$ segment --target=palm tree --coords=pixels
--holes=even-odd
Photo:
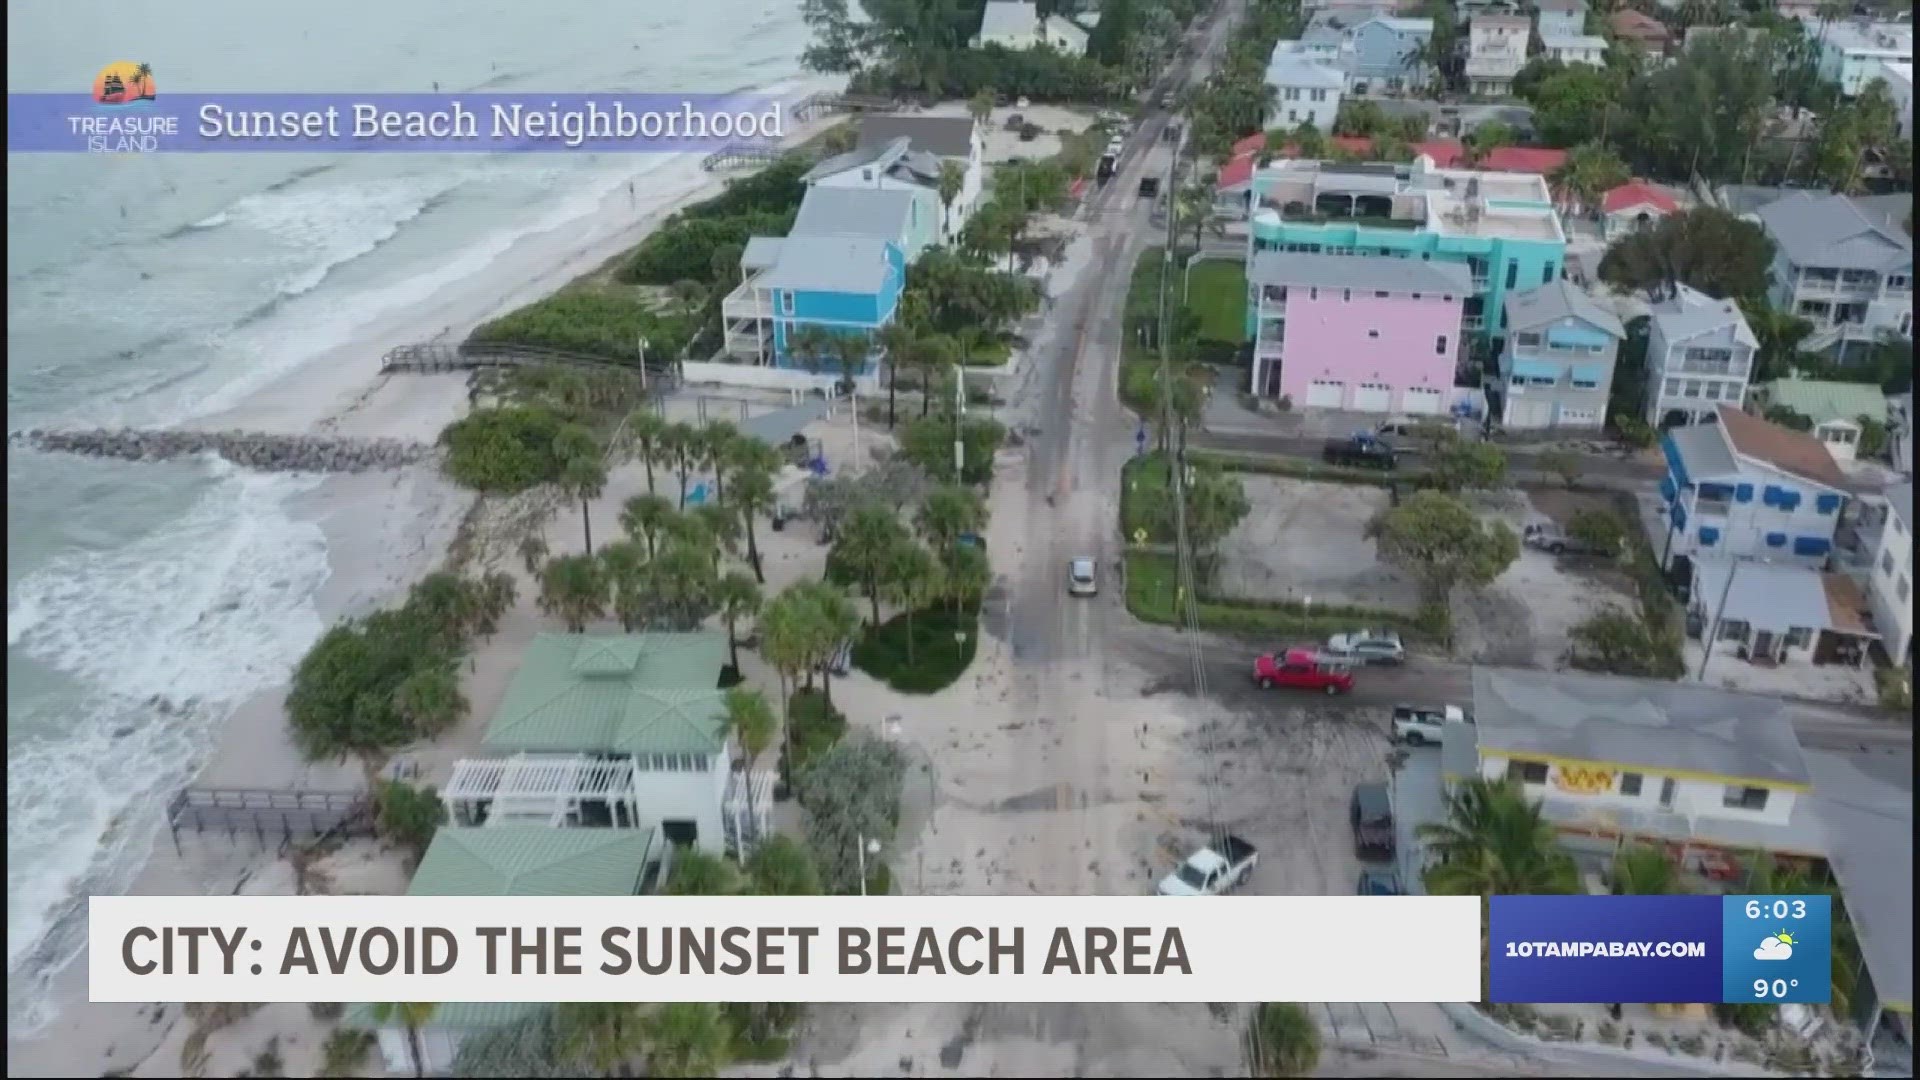
[[[637,628],[645,616],[651,596],[651,573],[648,554],[638,540],[626,539],[605,546],[599,556],[610,588],[613,610],[625,631],[630,632]]]
[[[655,493],[654,463],[657,459],[661,438],[668,424],[662,416],[643,405],[629,414],[625,421],[623,437],[628,447],[628,457],[643,462],[645,466],[649,494]]]
[[[651,1077],[714,1077],[729,1059],[733,1040],[732,1028],[717,1005],[709,1003],[672,1003],[659,1006],[649,1015],[647,1023],[647,1075]]]
[[[733,865],[721,856],[691,848],[682,848],[675,851],[666,891],[669,895],[686,896],[722,896],[737,893],[740,885],[738,873]]]
[[[555,436],[554,449],[562,463],[557,486],[570,497],[578,500],[581,508],[586,553],[592,555],[592,541],[589,509],[591,501],[603,492],[607,475],[602,453],[589,432],[584,427],[569,426]]]
[[[914,358],[921,368],[922,404],[921,417],[926,418],[935,395],[933,389],[940,375],[959,363],[963,354],[957,341],[949,335],[937,334],[921,339]]]
[[[1615,853],[1612,870],[1612,888],[1615,895],[1666,895],[1682,891],[1673,862],[1661,848],[1645,845],[1635,845]]]
[[[154,95],[148,90],[152,75],[151,65],[143,62],[136,65],[136,69],[131,79],[136,89],[135,100],[152,100]]]
[[[802,673],[809,670],[812,663],[814,630],[811,624],[818,620],[819,613],[795,587],[789,587],[767,603],[759,619],[760,653],[775,670],[779,681],[786,760],[791,760],[791,726],[789,722],[789,705]]]
[[[677,512],[665,497],[649,494],[633,496],[624,504],[620,520],[623,529],[629,537],[645,541],[647,559],[652,560],[657,551],[659,539],[663,536],[668,522]]]
[[[877,626],[882,622],[880,604],[885,563],[896,544],[907,535],[893,507],[875,503],[868,503],[855,508],[838,530],[830,554],[830,562],[839,566],[839,571],[856,580],[871,603],[872,625]]]
[[[909,362],[918,346],[919,334],[916,328],[897,316],[894,321],[883,327],[878,334],[878,342],[885,355],[887,366],[888,406],[888,426],[891,431],[895,427],[897,385],[900,366],[903,359]]]
[[[943,556],[956,545],[961,534],[977,533],[985,526],[988,515],[986,505],[978,493],[958,483],[941,485],[929,491],[923,500],[914,521],[918,530]]]
[[[1555,828],[1543,817],[1539,800],[1529,801],[1516,782],[1473,777],[1448,792],[1445,820],[1417,825],[1415,832],[1437,861],[1426,869],[1423,880],[1429,893],[1437,895],[1472,895],[1481,897],[1483,935],[1491,895],[1552,895],[1574,893],[1579,885],[1573,861],[1559,845]]]
[[[755,532],[755,518],[761,514],[771,512],[775,502],[774,477],[782,466],[777,452],[760,440],[741,440],[737,446],[731,462],[730,503],[739,515],[747,543],[747,557],[757,581],[763,584],[765,580]]]
[[[518,598],[518,586],[510,574],[500,571],[486,573],[475,585],[475,610],[473,616],[472,631],[489,638],[497,631],[500,620],[512,609]]]
[[[965,170],[958,162],[950,159],[942,159],[937,180],[937,191],[943,208],[941,240],[943,244],[950,242],[953,232],[951,225],[953,202],[965,187]]]
[[[945,594],[957,615],[965,607],[978,604],[991,583],[991,572],[986,553],[976,546],[964,545],[951,549],[944,558]]]
[[[982,88],[970,98],[967,105],[969,114],[977,126],[985,126],[990,119],[996,96],[991,88]]]
[[[1568,159],[1550,176],[1555,186],[1570,194],[1583,211],[1591,212],[1600,206],[1605,193],[1631,179],[1631,174],[1627,166],[1611,149],[1600,143],[1585,143],[1569,152]]]
[[[424,1057],[419,1035],[420,1029],[430,1021],[438,1007],[437,1003],[380,1002],[372,1004],[371,1013],[374,1020],[380,1024],[397,1023],[405,1029],[415,1077],[426,1076]]]
[[[789,323],[786,337],[787,353],[801,364],[803,368],[811,373],[818,373],[820,363],[831,346],[831,335],[819,325]]]
[[[811,623],[811,663],[820,667],[823,699],[831,707],[831,668],[825,664],[843,643],[850,641],[859,630],[861,619],[854,605],[843,590],[827,582],[815,581],[798,585],[817,614]]]
[[[734,507],[709,502],[696,507],[688,513],[702,525],[706,543],[710,546],[716,574],[722,555],[735,555],[741,532],[741,522]]]
[[[617,1076],[625,1073],[627,1064],[645,1049],[644,1009],[639,1004],[628,1002],[567,1002],[556,1005],[554,1017],[560,1051],[568,1064],[600,1076]]]
[[[526,572],[531,576],[537,574],[541,565],[548,557],[549,549],[543,535],[537,531],[526,534],[519,542],[518,549]]]
[[[752,617],[759,611],[762,603],[761,589],[754,579],[742,573],[729,573],[719,579],[715,586],[714,597],[727,630],[730,664],[737,673],[739,666],[736,627],[740,620]]]
[[[901,608],[907,623],[907,658],[909,666],[915,663],[913,622],[914,612],[935,602],[942,594],[946,586],[941,573],[942,565],[919,543],[911,539],[901,539],[884,557],[881,575],[882,590],[890,600]]]
[[[742,686],[734,686],[727,691],[725,699],[729,729],[739,743],[745,759],[746,785],[749,817],[758,821],[753,801],[753,776],[759,758],[771,745],[777,733],[777,723],[771,708],[759,691]]]
[[[661,435],[660,446],[675,470],[679,484],[678,508],[684,510],[690,473],[699,457],[701,436],[698,430],[686,424],[676,423],[668,425]]]
[[[542,569],[539,603],[542,610],[551,616],[561,618],[571,633],[583,632],[587,622],[603,615],[606,606],[608,591],[604,569],[599,561],[589,555],[562,556],[549,560]]]
[[[1255,1075],[1266,1077],[1302,1077],[1312,1075],[1316,1069],[1320,1047],[1320,1033],[1304,1005],[1288,1002],[1259,1004],[1253,1018],[1250,1035],[1256,1052]]]
[[[725,497],[724,486],[726,468],[743,437],[734,424],[724,420],[711,420],[700,431],[700,467],[713,477],[713,488],[712,501],[716,503],[723,502]]]
[[[873,340],[864,333],[858,332],[850,332],[830,335],[826,352],[838,362],[842,387],[850,390],[856,378],[864,372],[865,365],[873,350]]]
[[[683,315],[691,321],[707,298],[708,290],[701,282],[691,279],[683,279],[673,283],[671,287],[672,294],[681,305]]]

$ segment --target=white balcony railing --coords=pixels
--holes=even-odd
[[[757,287],[756,278],[749,278],[724,298],[722,304],[722,316],[724,320],[737,320],[761,318],[771,318],[774,314],[772,299],[768,290]]]

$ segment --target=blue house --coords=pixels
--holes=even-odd
[[[1824,445],[1810,434],[1773,424],[1728,405],[1720,405],[1716,420],[1670,429],[1661,442],[1669,473],[1660,485],[1668,526],[1662,557],[1663,566],[1680,554],[1700,561],[1761,560],[1818,569],[1826,564],[1848,495],[1844,477]]]
[[[855,335],[869,341],[893,316],[904,283],[907,262],[930,242],[938,223],[937,211],[916,191],[823,187],[809,188],[787,238],[752,237],[741,257],[742,283],[722,303],[727,353],[736,359],[783,368],[803,368],[837,376],[844,370],[839,355],[810,355],[794,347],[800,327],[814,327],[832,335]],[[855,375],[870,373],[874,362],[870,358]]]
[[[1433,69],[1422,57],[1433,32],[1432,19],[1377,16],[1356,25],[1349,33],[1352,50],[1348,79],[1354,93],[1423,89],[1432,81]]]
[[[834,335],[855,335],[870,342],[879,329],[893,320],[905,281],[906,255],[897,242],[869,237],[845,236],[792,236],[785,238],[753,237],[742,257],[743,284],[723,302],[728,353],[746,361],[788,369],[799,368],[837,375],[841,370],[837,356],[800,357],[792,347],[801,328],[813,327]],[[870,356],[855,375],[869,374],[874,364]]]

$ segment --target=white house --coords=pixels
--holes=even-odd
[[[1912,592],[1913,576],[1913,489],[1910,481],[1888,489],[1884,495],[1888,506],[1884,523],[1874,544],[1868,591],[1875,627],[1889,656],[1897,663],[1910,667],[1914,611]]]
[[[1775,243],[1775,258],[1770,270],[1769,303],[1775,308],[1811,321],[1816,329],[1801,345],[1807,350],[1819,352],[1837,348],[1843,359],[1851,342],[1871,343],[1886,334],[1912,338],[1913,244],[1896,219],[1870,217],[1860,201],[1841,195],[1800,191],[1760,206],[1752,215]]]
[[[1863,19],[1822,24],[1817,18],[1802,18],[1806,38],[1819,48],[1818,71],[1821,78],[1838,85],[1842,95],[1854,97],[1874,80],[1883,77],[1886,61],[1911,63],[1913,52],[1913,28],[1910,22],[1874,22]]]
[[[1569,65],[1605,66],[1606,41],[1600,35],[1542,35],[1542,53],[1549,59]]]
[[[1266,83],[1275,89],[1275,101],[1271,115],[1266,120],[1265,127],[1292,129],[1304,123],[1330,133],[1334,126],[1346,80],[1343,72],[1296,55],[1276,51],[1267,68]]]
[[[1553,38],[1568,38],[1584,35],[1586,31],[1586,19],[1588,7],[1585,0],[1539,0],[1535,8],[1535,28],[1538,35],[1543,41]]]
[[[1629,233],[1652,227],[1662,218],[1679,210],[1679,201],[1671,189],[1642,180],[1635,180],[1607,191],[1603,196],[1601,208],[1603,238],[1610,243]]]
[[[1089,32],[1067,19],[1058,15],[1041,18],[1034,3],[1023,0],[988,0],[984,7],[981,26],[973,42],[974,47],[996,44],[1011,50],[1023,50],[1046,46],[1070,55],[1085,55]]]
[[[942,207],[941,241],[953,244],[980,203],[984,184],[985,135],[970,117],[871,115],[860,118],[855,150],[822,160],[802,178],[808,185],[879,188],[884,190],[939,191],[941,164],[949,160],[961,168],[962,184],[951,204]]]
[[[1442,774],[1449,784],[1474,776],[1515,782],[1562,834],[1562,841],[1583,863],[1605,866],[1622,844],[1643,843],[1669,850],[1694,873],[1707,864],[1760,851],[1815,857],[1826,852],[1826,830],[1804,804],[1812,786],[1786,702],[1701,686],[1587,674],[1476,667],[1473,674],[1472,724],[1449,725],[1443,735]]]
[[[1913,133],[1913,90],[1912,65],[1910,61],[1883,61],[1881,74],[1896,109],[1901,137],[1911,140]]]
[[[1477,96],[1506,96],[1510,91],[1512,82],[1526,63],[1531,27],[1530,22],[1524,15],[1488,13],[1474,16],[1469,25],[1468,50],[1465,71],[1470,93]]]
[[[1822,443],[1809,434],[1765,421],[1725,404],[1714,421],[1673,428],[1660,441],[1669,472],[1659,485],[1668,523],[1660,561],[1666,566],[1678,554],[1703,559],[1761,559],[1813,568],[1823,567],[1832,551],[1841,512],[1849,497],[1844,476]]]
[[[1735,301],[1717,299],[1681,283],[1674,292],[1651,306],[1647,359],[1648,385],[1645,421],[1655,428],[1691,423],[1711,417],[1723,402],[1737,407],[1744,403],[1758,342]]]

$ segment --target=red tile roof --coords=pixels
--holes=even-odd
[[[1629,8],[1614,12],[1609,21],[1616,35],[1635,41],[1643,46],[1665,46],[1671,42],[1671,34],[1660,21],[1644,13]]]
[[[1794,430],[1751,415],[1733,406],[1723,404],[1718,407],[1720,424],[1731,446],[1741,455],[1761,461],[1792,474],[1836,488],[1844,488],[1846,480],[1824,444],[1811,434]]]
[[[1233,144],[1230,157],[1236,157],[1251,152],[1256,152],[1264,148],[1267,142],[1267,134],[1262,132],[1247,136]]]
[[[1677,201],[1670,193],[1660,186],[1640,180],[1636,180],[1610,190],[1603,195],[1602,211],[1609,214],[1641,206],[1651,206],[1665,213],[1675,213],[1679,208]]]
[[[1216,190],[1224,190],[1249,183],[1258,164],[1259,153],[1250,151],[1234,157],[1221,167],[1216,184]]]
[[[1479,166],[1482,170],[1499,172],[1550,174],[1564,164],[1569,154],[1565,150],[1548,148],[1507,146],[1494,149]]]
[[[1458,140],[1445,139],[1421,141],[1412,145],[1413,151],[1418,155],[1424,155],[1430,158],[1436,167],[1449,168],[1457,166],[1464,157],[1464,148]]]

